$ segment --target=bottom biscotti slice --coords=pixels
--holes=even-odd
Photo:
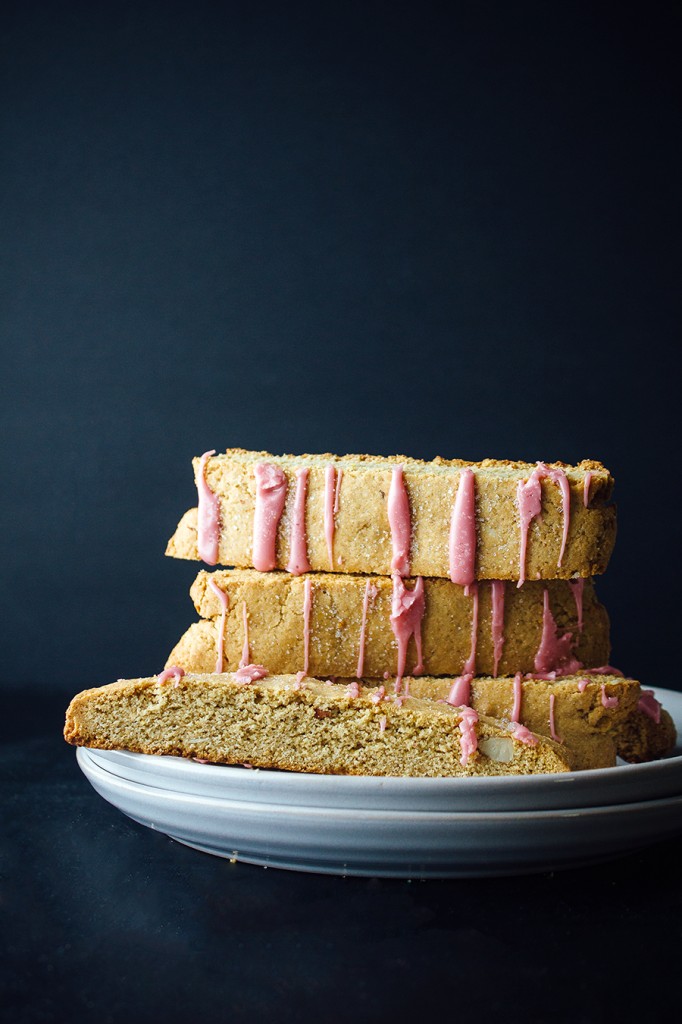
[[[253,682],[239,680],[239,674],[176,675],[124,681],[86,691],[75,697],[68,708],[64,736],[75,745],[157,754],[177,755],[215,762],[325,774],[414,776],[488,776],[567,772],[574,768],[571,751],[547,738],[537,737],[521,726],[500,723],[468,709],[414,697],[386,698],[381,688],[360,688],[356,682],[347,686],[291,676],[273,676]]]

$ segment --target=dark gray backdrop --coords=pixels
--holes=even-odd
[[[2,28],[2,130],[0,220],[4,258],[0,302],[2,341],[2,678],[9,687],[65,694],[119,677],[155,672],[194,614],[187,592],[197,565],[163,559],[165,541],[194,495],[190,457],[210,447],[239,446],[284,451],[362,451],[471,458],[602,459],[616,475],[621,531],[611,569],[598,588],[613,617],[614,663],[656,684],[677,686],[679,515],[677,328],[680,154],[674,54],[676,18],[665,6],[621,9],[616,20],[588,4],[484,4],[404,8],[393,3],[296,5],[177,3],[7,3]]]

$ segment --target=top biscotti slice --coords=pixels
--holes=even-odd
[[[124,749],[141,753],[178,755],[210,761],[324,774],[414,776],[439,777],[507,775],[565,772],[575,767],[570,749],[512,723],[502,723],[478,714],[473,709],[417,698],[384,699],[381,692],[308,679],[301,681],[295,676],[274,676],[251,682],[237,674],[185,675],[165,673],[159,677],[122,681],[78,694],[68,708],[64,735],[69,743],[103,749]]]
[[[265,571],[279,567],[297,575],[307,571],[416,575],[446,578],[465,586],[477,579],[515,580],[587,577],[604,573],[615,541],[616,509],[609,502],[613,484],[611,475],[599,462],[585,461],[576,466],[485,460],[479,463],[440,459],[424,462],[400,456],[388,457],[315,455],[283,456],[232,449],[221,455],[207,453],[193,462],[199,498],[198,508],[185,513],[166,550],[170,556]]]

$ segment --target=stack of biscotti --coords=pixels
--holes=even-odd
[[[672,721],[648,692],[610,667],[609,622],[595,595],[592,577],[605,571],[613,546],[616,526],[610,473],[596,461],[574,466],[487,461],[481,463],[360,456],[276,456],[233,449],[220,456],[211,451],[194,461],[199,507],[184,514],[166,554],[228,567],[199,573],[190,593],[200,617],[180,639],[158,679],[126,681],[84,694],[70,709],[66,736],[73,742],[301,770],[369,774],[494,774],[606,767],[620,757],[638,762],[662,755],[676,740]],[[443,730],[451,729],[454,745],[443,761]]]

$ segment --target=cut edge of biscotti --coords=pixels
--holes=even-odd
[[[575,762],[571,749],[516,725],[476,714],[472,709],[418,697],[386,697],[378,687],[367,688],[292,676],[275,676],[243,683],[236,674],[179,674],[161,682],[158,677],[124,680],[78,694],[68,707],[64,735],[68,743],[100,749],[122,749],[140,753],[181,756],[205,761],[319,774],[426,777],[459,777],[558,773],[574,770]]]

